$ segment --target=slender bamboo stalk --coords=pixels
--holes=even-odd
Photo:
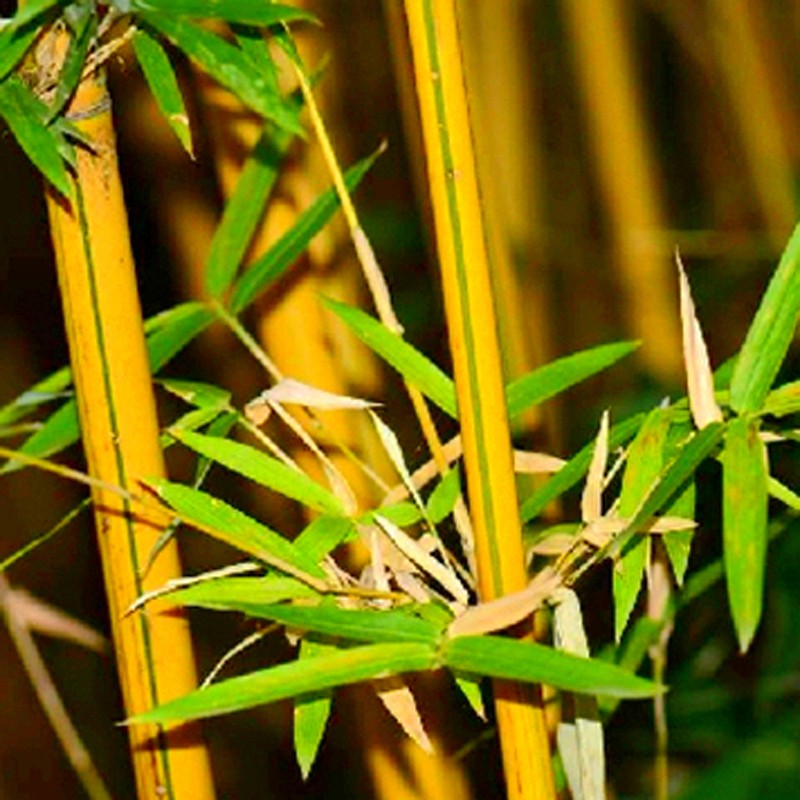
[[[794,175],[790,151],[785,134],[787,127],[783,123],[786,104],[782,90],[783,83],[765,48],[771,46],[758,3],[748,3],[741,0],[714,0],[709,4],[710,22],[714,55],[739,127],[742,144],[752,183],[761,208],[762,216],[774,245],[781,249],[795,222],[797,208]],[[789,136],[796,136],[796,130],[790,129]]]
[[[76,171],[69,202],[48,188],[47,203],[87,462],[92,477],[137,493],[139,478],[164,475],[152,386],[145,347],[124,203],[118,173],[109,99],[102,74],[86,80],[78,90],[68,112],[69,118],[94,145],[94,153],[78,147]],[[146,575],[142,569],[162,531],[161,524],[136,511],[117,495],[96,487],[93,491],[98,538],[105,577],[112,628],[126,713],[131,716],[196,688],[196,677],[187,620],[152,603],[146,611],[126,616],[125,612],[141,593],[158,587],[181,573],[176,544],[167,544]],[[214,797],[207,755],[196,727],[171,728],[132,726],[129,730],[138,797],[203,800]]]
[[[459,406],[469,500],[475,534],[480,598],[487,600],[524,588],[526,582],[507,414],[505,406],[495,311],[476,172],[454,0],[405,0],[422,123],[442,279]],[[499,681],[495,685],[495,704],[509,798],[551,798],[555,797],[547,734],[538,691]]]
[[[641,356],[646,366],[661,379],[677,382],[681,374],[680,348],[675,345],[680,339],[669,247],[663,237],[666,216],[658,182],[656,164],[647,135],[641,101],[635,82],[630,40],[625,25],[623,4],[618,0],[569,0],[562,5],[574,44],[575,62],[589,119],[597,165],[608,216],[612,226],[630,328],[642,341]]]

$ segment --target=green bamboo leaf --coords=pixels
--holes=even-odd
[[[732,408],[739,413],[756,412],[761,409],[792,341],[800,313],[800,224],[795,229],[772,277],[749,329],[737,361],[731,381],[730,400]]]
[[[410,642],[423,643],[435,646],[440,638],[442,629],[431,622],[398,610],[345,609],[322,604],[313,606],[297,605],[263,605],[245,600],[236,608],[249,616],[266,619],[283,624],[289,627],[353,641],[374,642]]]
[[[402,377],[415,386],[435,404],[453,418],[457,416],[454,382],[437,366],[400,336],[390,330],[380,322],[361,310],[325,297],[323,303],[340,318],[355,334],[362,341],[398,372]]]
[[[175,307],[152,317],[144,324],[147,335],[147,347],[152,371],[156,372],[166,364],[215,319],[215,315],[200,303],[190,302]],[[41,458],[47,458],[60,452],[78,441],[80,434],[77,407],[74,399],[66,403],[49,417],[36,432],[29,437],[19,448],[20,452]],[[18,462],[9,462],[0,469],[0,474],[22,468]],[[67,372],[70,378],[66,385],[71,382],[71,373]]]
[[[216,716],[318,691],[394,674],[427,670],[436,667],[437,657],[435,649],[428,645],[416,643],[390,643],[369,645],[342,650],[326,655],[303,659],[221,682],[165,704],[129,720],[129,724],[166,722],[172,720],[185,720]]]
[[[355,539],[358,534],[354,522],[346,517],[322,515],[316,518],[304,529],[294,541],[295,546],[313,560],[320,561],[342,543]]]
[[[428,516],[433,523],[437,524],[443,520],[452,512],[461,491],[459,472],[457,468],[451,468],[439,481],[425,504]]]
[[[328,222],[339,207],[339,198],[332,187],[316,199],[312,205],[301,214],[291,229],[284,234],[270,250],[248,267],[234,288],[230,303],[230,310],[235,314],[240,313],[272,282],[282,275],[299,257],[314,237]],[[355,189],[382,151],[380,149],[371,155],[352,166],[344,175],[345,185],[350,193]]]
[[[274,491],[278,492],[305,505],[314,510],[333,515],[344,515],[343,504],[335,495],[302,472],[289,466],[257,449],[246,444],[190,432],[176,433],[176,438],[183,444],[219,464]]]
[[[78,441],[79,435],[79,427],[77,405],[74,400],[70,400],[50,416],[40,429],[31,435],[18,449],[21,453],[41,458],[47,458],[59,452]],[[22,468],[21,463],[14,461],[8,461],[0,470],[0,475]]]
[[[7,427],[28,416],[44,404],[64,399],[72,394],[68,391],[72,381],[70,367],[62,367],[30,387],[0,409],[0,427]]]
[[[627,698],[641,698],[654,696],[662,692],[665,688],[609,663],[564,653],[543,645],[492,635],[480,636],[460,636],[445,641],[442,650],[444,664],[455,671],[525,682],[544,683],[562,690]]]
[[[199,408],[225,409],[230,407],[231,401],[231,393],[214,385],[200,382],[175,379],[161,379],[157,382],[168,391],[186,402]]]
[[[724,559],[729,602],[733,621],[741,651],[746,652],[753,638],[761,618],[765,575],[768,509],[766,448],[759,435],[759,424],[757,420],[739,416],[729,424],[722,457],[723,469],[723,529]]]
[[[614,556],[623,550],[632,536],[654,515],[665,508],[670,501],[683,489],[694,474],[699,465],[712,453],[719,443],[725,430],[725,423],[710,423],[691,437],[688,441],[678,448],[677,454],[668,465],[653,488],[647,495],[628,526],[617,535],[609,549],[609,555]]]
[[[48,108],[34,96],[20,79],[12,75],[0,84],[0,116],[5,120],[18,143],[33,163],[50,183],[65,197],[69,197],[71,190],[66,168],[61,155],[63,139],[56,130],[47,127]]]
[[[782,502],[789,508],[795,511],[800,511],[800,496],[784,484],[773,477],[769,475],[768,482],[768,489],[769,495]]]
[[[229,288],[244,257],[253,235],[262,217],[267,200],[274,186],[279,167],[292,140],[292,135],[284,131],[274,133],[265,128],[249,155],[237,181],[235,191],[226,204],[222,219],[214,234],[205,267],[205,277],[207,289],[212,296],[219,297]]]
[[[318,753],[330,715],[332,704],[332,690],[324,690],[317,693],[303,696],[295,699],[294,712],[294,743],[295,753],[303,780],[307,779]],[[336,648],[325,643],[303,639],[300,645],[298,656],[300,660],[328,655],[336,652]]]
[[[671,409],[656,408],[648,415],[629,449],[620,495],[618,514],[624,519],[633,516],[641,502],[656,481],[662,468],[666,443],[672,416]],[[613,569],[613,589],[615,620],[615,640],[619,642],[635,605],[643,580],[649,549],[649,536],[637,533],[622,551]]]
[[[169,601],[178,605],[197,607],[222,611],[241,611],[241,604],[259,604],[268,605],[296,599],[309,599],[320,598],[319,594],[310,587],[295,578],[282,575],[269,575],[265,577],[251,577],[231,576],[198,583],[171,593],[167,596]]]
[[[141,12],[142,19],[151,27],[166,37],[220,84],[230,90],[247,106],[263,117],[272,120],[281,127],[298,134],[302,134],[296,106],[277,93],[261,73],[253,69],[251,61],[239,48],[206,29],[167,14]],[[262,4],[264,8],[269,8],[269,4]]]
[[[0,80],[4,79],[16,66],[39,35],[43,27],[57,14],[59,7],[65,4],[66,0],[31,0],[20,6],[14,16],[0,33]]]
[[[366,513],[358,519],[365,524],[376,524],[375,519],[376,514],[386,519],[400,527],[407,527],[415,524],[419,522],[424,518],[422,512],[416,504],[410,501],[402,501],[389,505],[380,507]]]
[[[147,83],[159,109],[174,133],[189,156],[194,158],[191,130],[188,116],[176,75],[166,51],[156,39],[143,29],[138,29],[132,40],[135,55]]]
[[[682,586],[688,565],[692,542],[695,534],[695,529],[687,529],[666,532],[662,538],[678,586]],[[665,516],[695,520],[696,489],[695,481],[691,479],[665,511]],[[670,461],[677,452],[691,429],[691,424],[688,420],[684,423],[678,423],[671,426],[669,439],[665,453],[665,460]]]
[[[292,6],[258,0],[130,0],[132,10],[142,12],[151,12],[201,19],[218,19],[230,22],[268,27],[275,24],[301,21],[319,23],[318,19],[309,12]]]
[[[523,502],[520,511],[522,521],[526,523],[538,516],[549,504],[578,483],[588,471],[595,445],[593,440],[583,448],[540,488]],[[645,419],[643,413],[632,417],[627,420],[612,427],[609,436],[609,447],[614,448],[621,446],[634,436]]]
[[[308,558],[289,541],[271,529],[221,500],[197,489],[162,479],[155,479],[146,482],[162,499],[185,518],[209,534],[284,571],[289,571],[288,567],[315,578],[324,579],[325,573],[318,564]]]
[[[532,406],[537,405],[555,396],[570,387],[609,367],[638,348],[639,342],[620,342],[592,348],[555,360],[510,383],[506,388],[506,395],[509,417],[513,418]]]
[[[344,507],[338,497],[299,470],[295,469],[251,446],[238,442],[190,432],[176,433],[175,439],[201,455],[265,487],[288,497],[325,514],[344,515]]]
[[[148,353],[152,372],[156,373],[168,363],[216,319],[215,314],[201,303],[189,302],[175,307],[168,312],[158,315],[157,324],[150,322],[146,323]]]
[[[96,34],[99,22],[97,13],[93,7],[87,5],[77,7],[73,6],[76,10],[72,20],[72,35],[69,47],[59,77],[54,98],[49,107],[48,120],[52,121],[61,113],[77,88],[81,79],[87,56]]]
[[[762,410],[764,414],[769,414],[778,417],[789,415],[800,411],[800,381],[796,381],[786,384],[769,393],[766,399]]]

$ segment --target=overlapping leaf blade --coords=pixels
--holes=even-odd
[[[369,347],[440,408],[453,418],[457,415],[455,389],[452,380],[435,364],[401,337],[390,330],[380,322],[361,310],[328,298],[323,302],[332,311]]]
[[[70,186],[66,168],[61,153],[64,145],[59,133],[53,128],[47,126],[48,108],[36,98],[20,79],[15,76],[10,76],[0,83],[0,115],[7,123],[17,141],[33,163],[50,183],[65,197],[70,195]]]
[[[279,534],[219,499],[197,489],[162,479],[147,482],[158,495],[185,519],[214,537],[281,569],[291,570],[320,579],[327,577],[319,565]]]
[[[506,396],[509,416],[513,418],[532,406],[539,404],[607,368],[634,351],[639,346],[638,342],[620,342],[591,348],[553,361],[510,383],[506,389]]]
[[[132,10],[146,12],[148,11],[200,19],[221,19],[229,22],[265,26],[298,21],[317,22],[317,18],[309,12],[297,7],[260,0],[131,0]]]
[[[251,616],[271,620],[291,627],[349,640],[365,642],[418,642],[435,646],[441,636],[441,628],[428,621],[399,610],[345,609],[325,604],[313,606],[249,603],[245,600],[238,609]]]
[[[272,282],[282,275],[299,257],[314,237],[328,222],[339,207],[339,198],[332,187],[315,200],[313,204],[300,215],[291,229],[284,234],[268,252],[251,264],[236,284],[232,293],[230,308],[233,313],[240,313]],[[344,175],[346,188],[352,193],[381,152],[377,152],[353,165]]]
[[[733,409],[740,413],[756,412],[761,409],[792,341],[800,315],[800,224],[795,229],[764,294],[738,357],[731,381],[730,392],[730,402]]]
[[[165,49],[161,45],[147,30],[139,29],[134,36],[132,42],[136,57],[159,109],[187,153],[194,158],[191,130],[188,116],[176,75]]]
[[[206,29],[167,14],[151,12],[141,12],[141,16],[148,26],[165,36],[218,82],[231,91],[248,107],[266,119],[270,119],[280,126],[297,134],[302,133],[296,106],[282,97],[262,74],[252,68],[252,62],[239,48]]]
[[[299,502],[314,510],[335,515],[342,515],[344,511],[341,501],[331,492],[297,469],[291,467],[253,447],[230,440],[207,436],[192,432],[176,432],[176,438],[190,448],[217,463],[267,488],[271,489]]]
[[[723,454],[723,525],[724,559],[729,602],[740,648],[743,652],[747,650],[755,634],[762,612],[767,542],[767,467],[765,446],[759,435],[758,421],[747,417],[738,417],[729,424]]]
[[[436,666],[437,656],[435,649],[427,644],[413,643],[372,644],[299,660],[225,681],[164,704],[129,721],[133,723],[161,722],[211,717],[310,693],[393,674],[427,670]]]
[[[445,642],[442,649],[445,665],[454,670],[516,681],[544,683],[559,689],[583,693],[632,698],[650,697],[663,691],[663,687],[609,663],[564,653],[542,645],[491,635],[478,636],[459,636]]]

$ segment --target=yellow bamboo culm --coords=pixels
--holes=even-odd
[[[788,109],[793,106],[785,100],[786,91],[780,70],[775,68],[773,55],[769,53],[771,42],[763,11],[757,3],[749,3],[742,0],[712,0],[709,6],[714,59],[725,87],[739,127],[743,152],[748,165],[755,196],[761,208],[762,218],[776,251],[780,252],[795,223],[797,210],[794,170],[789,143],[796,135]]]
[[[505,407],[496,318],[477,178],[454,0],[406,0],[405,4],[424,139],[429,182],[459,408],[469,502],[474,529],[480,599],[489,600],[521,589],[527,584],[518,513],[507,412]],[[548,738],[538,688],[503,682],[495,682],[495,706],[509,798],[555,799]]]
[[[575,64],[588,116],[597,169],[616,248],[626,311],[632,333],[643,341],[640,356],[645,366],[659,379],[674,383],[680,379],[682,367],[679,346],[680,336],[669,244],[664,238],[666,218],[654,160],[644,122],[643,111],[634,77],[630,39],[626,32],[623,5],[619,0],[567,0],[562,7],[574,45]]]
[[[88,470],[94,478],[139,494],[139,479],[164,475],[159,433],[123,197],[119,179],[109,97],[102,74],[86,79],[78,89],[67,116],[93,144],[94,152],[79,146],[71,197],[68,201],[48,187],[47,203]],[[176,544],[168,543],[145,575],[143,570],[164,526],[111,492],[96,488],[93,492],[96,524],[125,711],[129,717],[193,690],[197,684],[188,626],[184,617],[153,601],[145,611],[125,616],[127,609],[142,592],[157,588],[181,574]],[[210,800],[214,797],[209,760],[196,725],[168,728],[137,725],[128,728],[139,800]]]

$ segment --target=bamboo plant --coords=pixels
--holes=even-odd
[[[315,103],[310,78],[287,25],[315,21],[308,13],[288,6],[234,0],[118,0],[102,13],[91,3],[41,0],[27,4],[0,33],[0,114],[46,181],[72,357],[71,372],[63,369],[0,409],[0,427],[10,429],[74,383],[74,395],[7,456],[6,471],[36,464],[92,485],[140,796],[211,797],[203,749],[171,747],[173,725],[291,698],[295,705],[295,741],[302,764],[312,764],[327,725],[334,691],[345,684],[392,679],[404,692],[404,722],[423,738],[408,676],[443,672],[480,714],[482,678],[491,679],[508,797],[555,797],[558,781],[586,800],[605,796],[603,725],[623,698],[659,698],[666,687],[637,673],[648,650],[672,623],[678,606],[725,575],[732,621],[742,651],[749,649],[762,618],[770,497],[796,513],[800,497],[769,471],[768,448],[791,434],[789,418],[800,410],[797,382],[775,386],[800,315],[800,227],[791,237],[735,360],[713,371],[684,270],[678,266],[686,397],[615,423],[604,413],[596,436],[568,460],[513,449],[508,422],[634,352],[637,343],[608,343],[566,356],[507,383],[501,371],[493,293],[476,178],[455,5],[449,0],[408,0],[406,6],[454,371],[452,378],[406,340],[389,289],[350,196],[379,153],[341,171]],[[265,121],[232,192],[205,263],[206,299],[180,304],[140,324],[113,166],[105,95],[98,71],[109,52],[128,41],[169,126],[190,150],[190,125],[166,44],[178,49]],[[377,314],[328,298],[319,300],[330,319],[355,335],[402,377],[429,451],[430,460],[415,466],[372,400],[323,389],[281,372],[248,329],[245,311],[293,265],[339,207],[343,209]],[[297,647],[295,659],[226,680],[213,675],[195,691],[183,622],[159,613],[168,606],[234,611],[270,623],[258,636],[284,628]],[[246,270],[241,265],[293,139],[304,134],[303,106],[334,183]],[[271,387],[240,409],[225,388],[164,373],[171,359],[211,323],[227,327],[272,377]],[[692,489],[700,466],[710,459],[722,463],[723,557],[710,573],[686,575],[696,518]],[[211,464],[295,502],[308,513],[308,523],[294,539],[204,488],[205,476]],[[615,633],[620,644],[607,659],[591,658],[575,590],[583,576],[608,561],[613,565]],[[203,575],[179,579],[172,545],[177,522],[230,545],[249,559]],[[366,416],[395,472],[395,486],[384,486],[353,449],[326,434],[322,411]],[[186,411],[167,422],[161,441],[198,457],[194,483],[171,482],[163,473],[147,359],[160,387],[186,404]],[[524,544],[522,526],[536,520],[551,502],[582,483],[579,520],[543,530]],[[558,756],[551,756],[539,689],[544,683],[566,702],[556,735]],[[314,474],[260,426],[271,416],[301,440]],[[378,485],[378,502],[359,506],[340,459]],[[76,474],[52,460],[82,434],[89,475]],[[340,557],[340,546],[358,539],[366,545],[370,567],[356,575]],[[278,83],[274,49],[283,51],[300,84],[300,94],[283,94]],[[514,475],[525,470],[551,476],[525,497],[517,498]],[[535,611],[552,616],[553,641],[535,643],[530,636]],[[647,575],[653,598],[649,617],[630,621]],[[169,619],[170,662],[160,657],[158,626]],[[458,427],[458,438],[440,441],[441,417]],[[120,579],[115,548],[128,551]],[[221,33],[195,23],[194,19],[216,20]],[[609,467],[610,456],[622,448],[626,461]],[[334,461],[319,444],[319,437],[338,450]]]

